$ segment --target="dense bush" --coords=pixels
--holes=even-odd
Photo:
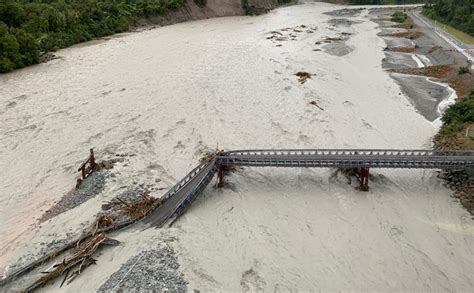
[[[330,1],[332,0],[327,0],[324,2],[332,2],[339,3],[344,2],[349,4],[360,5],[374,5],[393,4],[398,4],[396,5],[404,4],[423,3],[426,1],[424,0],[350,0],[344,1],[340,0],[336,0]]]
[[[47,52],[89,40],[95,37],[100,37],[128,30],[139,18],[163,13],[169,9],[175,9],[181,6],[184,0],[0,0],[0,72],[6,72],[39,62],[42,55]]]
[[[393,13],[391,17],[391,21],[401,23],[405,22],[406,18],[407,20],[408,15],[405,13],[397,11],[398,12]]]
[[[443,126],[441,130],[441,134],[448,134],[453,133],[459,131],[463,129],[465,123],[474,123],[474,90],[465,101],[461,101],[449,107],[442,116]]]
[[[460,67],[458,72],[459,74],[460,75],[470,73],[470,71],[469,67]]]
[[[202,8],[203,7],[205,7],[207,3],[207,0],[194,0],[194,1],[196,4],[197,5]]]
[[[425,6],[423,12],[426,16],[444,23],[463,31],[472,36],[474,36],[474,0],[430,0]]]

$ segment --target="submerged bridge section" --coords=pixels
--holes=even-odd
[[[447,151],[425,150],[363,150],[345,149],[337,150],[311,149],[289,150],[241,150],[217,153],[210,159],[202,163],[190,172],[162,197],[164,203],[151,215],[144,220],[145,222],[158,227],[173,217],[181,215],[191,203],[206,187],[211,181],[214,175],[218,173],[219,180],[222,184],[225,169],[231,166],[272,167],[352,168],[360,182],[359,190],[368,191],[369,168],[435,169],[452,170],[474,169],[474,151]]]

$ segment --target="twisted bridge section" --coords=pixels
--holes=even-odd
[[[375,149],[369,150],[341,149],[337,150],[323,149],[282,149],[280,150],[242,150],[223,152],[219,152],[202,162],[175,185],[162,197],[163,203],[155,212],[143,221],[157,227],[161,226],[171,218],[180,216],[193,201],[206,187],[212,180],[214,174],[218,174],[219,183],[223,182],[226,168],[233,166],[268,167],[306,167],[329,168],[351,168],[359,179],[360,183],[359,190],[368,191],[369,168],[395,168],[418,169],[438,169],[449,170],[474,169],[474,151],[448,151],[426,150],[391,150]]]

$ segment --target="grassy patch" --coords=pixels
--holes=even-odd
[[[413,31],[415,32],[400,32],[396,33],[388,34],[388,36],[400,38],[415,39],[416,39],[422,36],[423,34],[424,33],[417,31]]]
[[[452,69],[450,65],[433,65],[435,66],[430,66],[422,68],[413,68],[395,69],[391,71],[401,73],[405,74],[418,75],[419,75],[438,78],[439,79],[445,78],[450,72]]]
[[[396,48],[387,48],[384,50],[389,51],[405,53],[412,53],[416,52],[417,48],[415,47],[400,47]]]
[[[430,76],[431,77],[442,78],[446,76],[449,72],[450,70],[450,66],[448,65],[435,65],[433,66],[429,66],[422,69],[423,72],[422,75]]]
[[[459,40],[466,44],[474,45],[474,37],[471,36],[455,28],[440,22],[436,20],[432,20],[435,24],[458,39]]]
[[[464,99],[449,107],[442,116],[443,125],[435,139],[436,145],[446,149],[468,149],[473,147],[474,143],[474,137],[470,135],[470,131],[474,126],[474,91],[470,91],[472,92]]]

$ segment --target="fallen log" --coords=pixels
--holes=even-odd
[[[70,257],[64,258],[62,262],[55,265],[51,271],[45,272],[45,276],[38,279],[24,290],[26,292],[30,292],[40,287],[64,274],[65,275],[61,285],[62,286],[67,279],[68,284],[73,280],[87,267],[97,262],[91,256],[98,250],[100,246],[107,245],[118,245],[119,242],[106,237],[105,233],[98,233],[76,248],[74,254]],[[72,270],[72,274],[68,274],[71,272]]]
[[[108,233],[119,230],[133,224],[138,221],[145,217],[162,204],[161,200],[155,200],[152,205],[141,218],[132,218],[126,221],[102,228],[92,229],[78,237],[70,242],[48,254],[19,269],[13,273],[9,275],[2,280],[0,280],[0,286],[3,286],[15,280],[21,276],[46,263],[56,258],[64,253],[70,249],[77,247],[81,243],[87,240],[92,237],[98,233]]]

